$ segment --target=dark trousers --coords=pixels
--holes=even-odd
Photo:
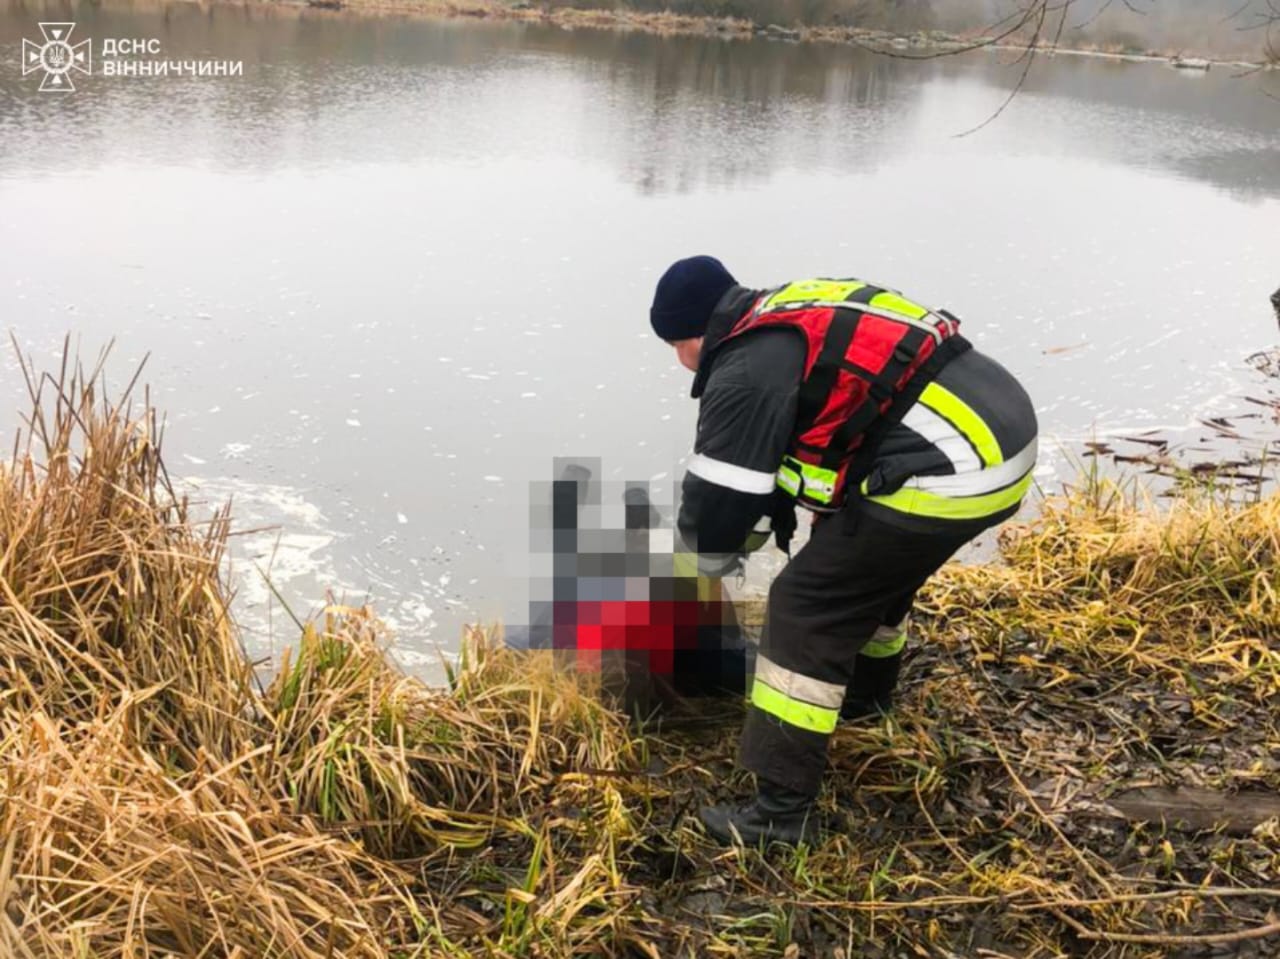
[[[816,797],[825,765],[832,703],[838,708],[841,694],[852,677],[856,655],[881,625],[896,625],[908,614],[917,591],[957,550],[992,523],[933,521],[929,530],[910,530],[882,521],[854,503],[846,512],[820,520],[810,539],[771,585],[756,677],[772,684],[754,689],[741,741],[741,763],[762,779]],[[821,707],[805,711],[803,700]]]

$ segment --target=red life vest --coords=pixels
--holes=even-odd
[[[850,480],[862,481],[883,431],[899,419],[946,362],[970,347],[959,333],[959,320],[946,311],[930,310],[889,291],[856,279],[820,279],[797,281],[759,295],[715,348],[733,339],[763,328],[789,328],[804,336],[806,347],[804,374],[800,387],[796,429],[778,474],[778,486],[808,508],[824,513],[840,509]]]

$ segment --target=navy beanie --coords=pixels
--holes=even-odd
[[[659,337],[669,342],[699,337],[705,333],[711,315],[722,295],[737,282],[717,258],[702,255],[680,260],[671,265],[658,282],[650,313],[651,325]]]

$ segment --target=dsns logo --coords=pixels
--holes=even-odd
[[[75,23],[53,23],[41,22],[39,26],[44,38],[43,44],[24,39],[22,46],[22,72],[24,76],[40,69],[45,73],[38,90],[45,92],[69,92],[74,90],[71,75],[73,71],[87,75],[91,74],[91,40],[85,40],[73,45],[69,41]]]

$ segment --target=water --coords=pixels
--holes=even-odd
[[[237,540],[238,611],[257,653],[274,653],[291,638],[257,568],[264,567],[300,614],[314,610],[328,587],[353,602],[371,597],[396,628],[401,658],[425,669],[466,620],[519,617],[527,560],[529,482],[550,478],[552,455],[601,456],[605,479],[653,479],[657,498],[670,497],[696,424],[688,377],[646,326],[653,282],[672,258],[710,251],[753,286],[814,274],[867,276],[964,316],[968,334],[1029,384],[1048,441],[1047,482],[1086,438],[1158,429],[1195,442],[1198,417],[1246,412],[1259,379],[1241,360],[1277,339],[1266,296],[1280,281],[1280,131],[1279,76],[1184,75],[1167,68],[1064,57],[1042,61],[1010,108],[975,135],[957,138],[997,109],[1019,70],[993,55],[910,64],[840,47],[649,36],[511,24],[372,20],[271,6],[0,3],[0,320],[37,359],[51,366],[67,333],[90,355],[114,338],[111,380],[121,385],[146,353],[155,402],[168,413],[167,460],[212,503],[232,495],[241,527],[279,526]],[[38,38],[37,20],[74,20],[80,38],[157,38],[166,57],[243,60],[241,78],[79,78],[75,94],[42,94],[18,69],[21,38]],[[0,428],[16,427],[22,387],[8,350],[0,361]]]

